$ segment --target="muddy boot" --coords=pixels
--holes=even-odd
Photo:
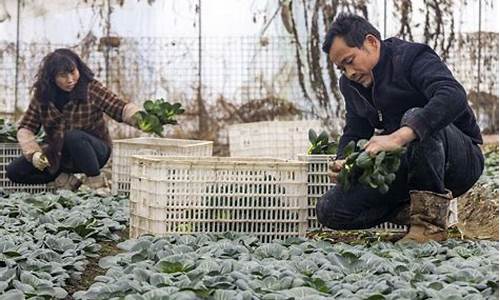
[[[388,219],[388,222],[398,225],[410,226],[410,203],[408,202],[399,207],[394,215]]]
[[[107,187],[106,179],[104,176],[100,175],[96,176],[88,177],[84,180],[84,185],[85,185],[91,189],[94,190]]]
[[[94,192],[98,195],[104,197],[109,196],[111,195],[111,191],[109,187],[108,186],[107,181],[105,176],[101,174],[101,175],[96,176],[88,177],[87,176],[81,189],[81,190],[87,192]]]
[[[57,190],[61,189],[62,190],[69,190],[74,192],[78,190],[82,182],[72,174],[65,173],[62,173],[48,186]]]
[[[448,218],[449,210],[449,204],[452,199],[452,195],[450,191],[445,194],[440,194],[428,191],[410,191],[411,206],[410,211],[410,229],[407,235],[402,238],[401,242],[412,240],[420,243],[424,243],[431,240],[438,241],[443,241],[447,239]]]

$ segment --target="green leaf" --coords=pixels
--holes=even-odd
[[[373,165],[373,160],[367,152],[364,151],[359,154],[359,155],[356,159],[356,165],[362,169],[366,169],[372,167]]]
[[[146,112],[149,113],[154,113],[155,109],[155,105],[153,101],[152,100],[148,100],[144,102],[143,106]]]
[[[384,194],[388,192],[389,191],[389,187],[385,184],[384,184],[380,186],[379,187],[378,189],[380,193]]]
[[[343,156],[346,157],[350,156],[354,151],[355,149],[356,144],[355,141],[350,141],[345,147],[343,151]]]
[[[327,140],[329,140],[328,133],[327,135],[326,131],[322,131],[318,137],[317,139],[318,143],[320,143],[324,145],[327,145],[329,141]]]
[[[333,143],[328,144],[328,145],[325,151],[325,154],[329,154],[331,155],[336,154],[337,150],[337,144],[332,142]]]
[[[309,139],[309,141],[312,145],[316,145],[317,143],[317,137],[318,139],[316,132],[315,133],[314,129],[309,129],[308,135]]]
[[[360,141],[359,139],[356,145],[358,149],[363,150],[364,148],[364,147],[368,141],[369,140],[364,139],[360,139]]]
[[[386,299],[385,296],[384,296],[381,294],[375,294],[370,296],[364,299],[368,300],[384,300]]]
[[[380,166],[385,157],[386,153],[385,151],[382,151],[378,153],[375,160],[375,166],[378,167]]]
[[[391,173],[385,176],[385,181],[388,185],[392,184],[392,181],[393,183],[396,177],[397,176],[393,173]]]

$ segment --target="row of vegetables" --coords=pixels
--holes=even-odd
[[[421,246],[410,244],[375,243],[370,245],[351,245],[295,238],[263,244],[255,237],[249,236],[196,234],[192,235],[160,237],[145,236],[118,243],[121,253],[100,259],[99,266],[107,271],[104,275],[98,276],[88,290],[78,291],[71,296],[75,299],[336,299],[419,299],[432,298],[463,299],[498,298],[498,243],[490,241],[461,241],[451,240],[443,244],[431,243]],[[119,232],[125,229],[128,217],[127,200],[120,198],[104,198],[86,194],[67,193],[52,195],[13,194],[0,200],[0,299],[71,299],[66,291],[68,280],[80,278],[90,258],[97,255],[101,241],[117,241]]]
[[[76,194],[68,192],[63,192],[57,195],[52,194],[31,195],[26,193],[19,193],[8,195],[3,195],[0,200],[0,299],[4,300],[31,299],[63,299],[68,296],[65,287],[69,279],[78,280],[85,269],[89,258],[98,256],[101,241],[117,241],[119,237],[118,233],[124,230],[128,221],[128,200],[120,198],[103,198],[89,194]]]

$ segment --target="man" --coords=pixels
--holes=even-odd
[[[331,167],[331,176],[334,181],[344,162],[343,149],[352,140],[369,139],[364,149],[372,156],[381,151],[392,151],[406,146],[407,150],[401,159],[401,166],[388,192],[384,194],[358,183],[346,191],[338,185],[324,195],[316,207],[319,222],[333,229],[356,229],[369,228],[386,221],[409,225],[409,231],[403,239],[424,242],[431,240],[441,241],[447,239],[447,222],[450,200],[461,195],[471,188],[483,171],[484,159],[478,144],[482,143],[481,134],[472,110],[468,104],[465,91],[435,52],[427,45],[407,42],[393,37],[382,41],[379,33],[368,21],[356,15],[340,14],[331,25],[323,45],[323,51],[328,54],[329,60],[341,70],[340,89],[344,97],[346,110],[346,123],[338,147],[337,159]]]

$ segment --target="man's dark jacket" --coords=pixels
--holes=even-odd
[[[413,129],[419,140],[425,140],[428,136],[452,123],[477,144],[482,144],[482,137],[473,112],[467,101],[465,90],[435,52],[428,45],[408,42],[395,38],[389,38],[381,43],[380,59],[373,71],[374,80],[370,95],[366,94],[366,90],[361,85],[342,76],[340,80],[340,88],[346,102],[346,123],[343,134],[340,140],[338,154],[341,158],[343,149],[350,140],[369,139],[373,134],[375,128],[383,130],[383,134],[390,134],[404,125]],[[401,120],[404,113],[414,107],[423,107],[402,125]]]

